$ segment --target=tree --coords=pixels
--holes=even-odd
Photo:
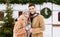
[[[6,13],[6,17],[5,15],[3,22],[4,20],[4,23],[2,27],[0,29],[0,37],[13,37],[13,30],[14,22],[14,18],[12,18],[12,15],[13,11],[9,3],[10,1],[11,0],[6,0],[6,5],[7,5],[6,9],[4,13]]]

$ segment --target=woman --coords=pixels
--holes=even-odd
[[[13,37],[27,37],[27,30],[29,30],[31,28],[30,23],[31,25],[29,18],[29,13],[25,13],[23,14],[18,18],[16,23],[15,24],[13,32],[13,35],[14,33]]]

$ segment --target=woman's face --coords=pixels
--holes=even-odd
[[[29,18],[29,13],[27,13],[29,12],[25,13],[25,17],[28,18]]]

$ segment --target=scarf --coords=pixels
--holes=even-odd
[[[32,24],[33,18],[34,18],[40,14],[38,13],[31,14],[30,12],[30,19]]]

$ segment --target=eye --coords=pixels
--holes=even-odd
[[[32,9],[34,9],[33,7]]]
[[[24,20],[23,18],[22,20]]]
[[[29,10],[31,10],[30,8]]]

